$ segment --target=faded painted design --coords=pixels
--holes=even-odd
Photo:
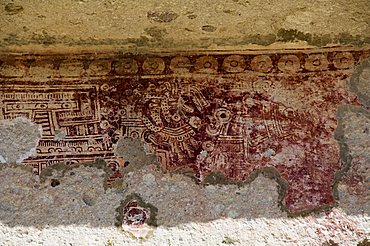
[[[339,154],[340,147],[334,137],[334,131],[337,126],[336,113],[338,105],[344,104],[361,105],[356,96],[349,91],[346,82],[354,67],[369,55],[369,50],[357,50],[334,48],[315,50],[310,49],[270,51],[200,52],[170,54],[122,55],[113,54],[29,57],[25,56],[2,56],[1,76],[0,119],[12,119],[20,116],[27,117],[43,127],[43,136],[39,143],[36,154],[23,162],[34,166],[36,174],[46,166],[61,162],[77,163],[103,157],[116,172],[115,177],[119,177],[129,161],[114,155],[114,145],[124,137],[142,140],[151,152],[155,153],[160,164],[166,170],[192,169],[197,182],[203,182],[211,173],[221,173],[225,178],[237,181],[245,181],[254,171],[273,167],[288,184],[283,203],[289,212],[296,213],[334,205],[335,201],[332,190],[336,174],[342,167]],[[40,67],[46,76],[40,78]]]

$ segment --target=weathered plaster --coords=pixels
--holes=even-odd
[[[368,50],[343,47],[326,49],[280,50],[279,54],[261,50],[238,52],[234,56],[224,52],[214,52],[208,55],[184,52],[179,55],[169,53],[164,56],[158,53],[137,55],[101,54],[92,60],[92,55],[85,54],[66,56],[41,56],[35,59],[28,56],[10,55],[1,57],[4,62],[1,67],[2,84],[2,118],[12,118],[23,112],[43,127],[44,132],[35,154],[23,163],[33,166],[37,175],[47,166],[59,163],[82,163],[103,157],[114,173],[107,178],[107,185],[133,170],[154,162],[156,155],[163,170],[182,172],[191,169],[197,182],[213,183],[223,176],[227,183],[249,183],[260,171],[275,178],[279,184],[279,204],[292,215],[304,214],[333,206],[338,182],[349,168],[351,159],[343,138],[342,115],[344,108],[361,108],[355,94],[348,91],[347,81],[355,66],[363,61],[369,55]],[[349,83],[355,93],[362,90],[364,68],[362,64]],[[337,141],[340,145],[341,159],[345,165],[339,167],[339,150]],[[338,124],[335,135],[337,143],[332,135]],[[75,86],[77,80],[85,84]],[[43,86],[38,85],[40,79],[44,82]],[[184,62],[190,67],[180,67]],[[53,81],[64,79],[56,85]],[[29,92],[36,93],[35,99],[31,93],[23,96]],[[104,80],[94,81],[102,76]],[[117,181],[120,186],[124,181]]]
[[[1,221],[11,226],[22,225],[28,226],[37,224],[40,228],[49,225],[65,225],[77,223],[82,225],[109,226],[114,224],[115,219],[111,220],[112,224],[108,221],[113,218],[119,205],[127,202],[126,196],[131,197],[132,194],[136,194],[145,202],[151,204],[158,209],[157,220],[149,225],[174,226],[191,222],[208,222],[222,217],[243,218],[251,218],[265,216],[274,218],[284,216],[278,205],[277,183],[261,176],[257,177],[251,184],[241,187],[234,185],[218,185],[198,186],[191,178],[178,174],[165,174],[153,164],[136,171],[127,173],[123,180],[126,184],[125,189],[109,188],[105,186],[107,173],[103,169],[94,167],[100,164],[92,164],[91,166],[53,167],[46,169],[45,174],[39,177],[33,175],[31,171],[22,167],[4,166],[1,171],[1,193],[2,198],[0,216]],[[99,218],[88,216],[84,218],[86,213],[99,214]],[[51,185],[55,179],[60,183],[55,186]],[[68,214],[60,212],[68,210]],[[80,210],[80,215],[75,214]],[[100,211],[103,207],[105,212]]]
[[[350,83],[349,81],[350,89],[352,90],[357,94],[360,100],[364,105],[369,106],[370,106],[370,59],[367,59],[361,64],[356,68],[356,70],[351,78]]]
[[[145,166],[151,164],[156,163],[156,158],[154,154],[149,152],[150,151],[145,149],[149,147],[147,147],[138,139],[126,137],[127,138],[120,138],[117,142],[114,147],[114,152],[115,156],[123,158],[125,160],[124,165],[124,173],[128,173],[128,172],[140,169]]]
[[[349,203],[347,204],[352,208],[357,208],[358,213],[369,214],[370,210],[368,199],[368,193],[370,170],[369,171],[370,155],[369,157],[370,149],[368,143],[370,137],[368,129],[370,129],[370,112],[360,107],[342,107],[339,117],[340,126],[337,130],[342,131],[342,137],[338,140],[342,145],[343,176],[342,179],[347,186],[339,185],[339,194],[336,195],[343,198],[341,199],[348,199]],[[350,208],[348,207],[343,207],[347,212]]]
[[[20,164],[24,160],[30,157],[36,152],[36,148],[39,140],[42,134],[42,130],[41,126],[33,123],[30,119],[23,117],[19,117],[12,120],[0,120],[0,141],[1,145],[0,152],[0,163],[4,164],[6,163],[13,164],[15,163]]]
[[[214,1],[210,0],[201,1],[187,0],[161,1],[157,0],[133,2],[129,1],[93,0],[87,1],[65,0],[57,3],[51,0],[28,3],[23,1],[14,1],[6,0],[1,2],[0,15],[0,46],[5,47],[14,47],[32,44],[48,46],[58,44],[65,46],[100,45],[130,46],[131,50],[137,47],[192,48],[235,47],[251,44],[267,45],[277,42],[303,41],[311,45],[322,46],[329,44],[355,44],[359,45],[369,43],[369,13],[367,0],[346,1],[342,0],[321,0],[316,2],[303,0],[291,1],[272,0],[263,5],[257,0]]]
[[[21,166],[15,167],[7,166],[2,168],[0,175],[1,194],[0,209],[1,231],[7,246],[23,242],[29,245],[56,243],[60,245],[103,245],[110,240],[117,245],[182,245],[194,242],[203,242],[199,245],[223,245],[231,239],[238,245],[244,245],[252,240],[259,244],[264,245],[273,242],[277,245],[295,245],[320,244],[330,240],[343,245],[352,245],[366,238],[369,219],[366,214],[359,214],[358,208],[353,206],[353,201],[341,197],[339,208],[335,208],[331,212],[302,218],[287,218],[285,213],[281,212],[277,203],[277,182],[260,176],[244,188],[233,185],[211,185],[203,187],[194,184],[192,180],[182,175],[163,174],[152,164],[127,175],[126,180],[128,184],[127,189],[120,191],[113,188],[104,189],[104,178],[106,174],[101,168],[78,166],[62,174],[57,172],[43,181]],[[149,203],[157,209],[157,226],[150,237],[143,241],[132,238],[113,225],[117,220],[117,211],[128,198],[132,199],[131,192],[136,192],[145,203]],[[54,176],[61,182],[58,186],[51,186],[51,180]],[[16,230],[18,236],[13,235],[11,230]],[[351,215],[345,213],[342,208],[346,208]]]
[[[3,107],[0,100],[0,162],[9,162],[0,166],[0,244],[10,245],[264,245],[367,245],[370,236],[369,199],[369,110],[370,60],[363,61],[369,56],[370,11],[367,0],[271,1],[244,0],[222,1],[135,1],[94,0],[32,1],[4,0],[0,5],[0,87],[0,97],[29,91],[21,84],[27,84],[43,99],[61,90],[69,96],[68,102],[75,100],[96,125],[83,148],[67,142],[81,137],[81,131],[94,127],[69,131],[62,127],[50,128],[44,124],[43,108],[37,108],[30,114],[17,118],[17,108]],[[261,167],[240,180],[231,178],[219,171],[208,173],[201,184],[191,168],[167,169],[155,158],[157,139],[147,137],[144,144],[135,133],[126,137],[122,125],[126,112],[122,110],[131,89],[130,77],[134,84],[166,80],[172,72],[179,78],[190,70],[195,72],[194,78],[198,85],[229,80],[246,81],[245,89],[271,96],[274,101],[311,112],[314,108],[306,105],[313,102],[324,102],[318,109],[321,124],[314,125],[321,135],[313,138],[324,141],[326,132],[335,157],[335,168],[325,168],[329,162],[305,163],[309,170],[298,177],[309,177],[315,169],[323,181],[329,181],[325,194],[334,198],[295,213],[286,208],[287,190],[300,183],[283,178],[284,170],[297,168],[297,160],[304,159],[307,149],[296,144],[288,144],[280,152],[268,147],[260,155],[285,168]],[[139,229],[148,229],[148,234],[136,231],[126,223],[143,212],[151,215]],[[191,62],[183,67],[171,64],[170,55],[188,56]],[[302,185],[291,194],[309,194],[303,189],[316,187],[307,179],[300,179]],[[277,78],[274,85],[267,83],[256,86],[253,76],[265,82],[271,74]],[[213,154],[208,148],[195,154],[203,162]],[[58,118],[65,126],[78,125],[75,120],[68,121],[68,113]],[[204,59],[196,56],[217,57],[217,66],[212,59],[209,67],[202,66]],[[133,217],[123,215],[125,207],[138,208]],[[55,104],[67,109],[70,105],[57,103],[52,100],[36,106],[41,107]],[[137,96],[145,94],[149,97],[155,94],[138,87]],[[103,106],[88,110],[98,98]],[[157,57],[158,67],[144,59]],[[236,67],[231,64],[238,55],[243,56]],[[328,147],[319,157],[327,160]],[[191,125],[195,130],[199,121],[193,118]],[[222,76],[218,79],[213,72],[215,67]],[[334,103],[330,110],[325,111],[329,101]],[[140,241],[130,234],[147,237]],[[96,129],[102,129],[102,135],[96,136]],[[131,112],[137,112],[138,100]],[[259,54],[263,60],[252,61]],[[218,93],[225,98],[227,90]],[[154,97],[151,107],[159,102]],[[98,87],[88,89],[91,82]],[[152,75],[163,69],[164,74]],[[53,111],[48,119],[56,118]],[[25,165],[11,165],[23,161]],[[265,55],[271,56],[271,65]],[[237,77],[243,72],[250,75]],[[283,53],[289,56],[280,60]],[[92,111],[102,113],[93,116]]]

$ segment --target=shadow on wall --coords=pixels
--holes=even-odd
[[[231,182],[224,177],[214,174],[205,179],[205,184],[198,184],[183,169],[181,173],[171,173],[164,170],[156,163],[156,159],[139,140],[131,138],[121,138],[115,144],[115,155],[130,161],[121,166],[123,176],[107,187],[107,182],[112,173],[103,159],[99,159],[82,164],[71,165],[57,164],[44,169],[40,176],[34,175],[29,167],[24,166],[6,165],[1,166],[0,175],[0,220],[8,226],[34,226],[39,227],[78,224],[99,227],[126,224],[131,226],[146,224],[158,226],[173,226],[193,222],[206,222],[224,218],[280,218],[287,217],[287,210],[283,205],[288,185],[274,168],[265,168],[253,173],[246,183]],[[362,189],[365,183],[361,183],[368,172],[365,166],[369,162],[368,145],[370,122],[369,112],[359,106],[341,105],[337,111],[338,126],[335,137],[341,148],[341,159],[343,167],[333,185],[334,195],[339,201],[339,206],[348,214],[360,214],[370,212],[365,193]],[[362,104],[369,105],[368,95],[369,89],[369,61],[365,61],[357,70],[352,78],[351,89],[359,95]],[[16,138],[21,139],[27,130],[25,126],[22,132],[12,131],[8,123],[2,126],[9,134],[0,133],[2,148],[0,154],[2,162],[17,162],[19,158],[13,156],[8,147],[19,148],[19,144],[11,145]],[[295,216],[330,209],[329,205],[288,215]],[[34,148],[36,143],[29,146],[23,145],[18,152],[24,155],[30,149]],[[36,125],[30,122],[23,122],[32,133],[37,132]],[[39,138],[37,133],[32,139]]]

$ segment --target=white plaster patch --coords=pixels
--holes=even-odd
[[[33,155],[36,151],[36,147],[40,138],[42,135],[42,130],[41,126],[34,123],[29,119],[23,117],[19,117],[12,120],[0,120],[0,146],[1,144],[0,153],[0,159],[1,163],[14,163],[19,164],[25,159]]]
[[[149,187],[153,186],[157,184],[156,182],[156,178],[153,174],[149,173],[148,173],[144,175],[143,176],[143,181],[145,185]]]
[[[200,160],[204,160],[208,155],[208,152],[204,150],[202,150],[199,155],[200,159]]]
[[[275,151],[273,149],[269,148],[270,149],[266,149],[264,153],[265,158],[266,157],[270,157],[274,155],[275,155]]]
[[[34,148],[36,147],[32,148],[27,152],[23,154],[22,153],[16,161],[16,164],[21,164],[21,162],[31,156],[36,152],[36,148]]]
[[[59,130],[58,131],[57,130],[53,140],[56,141],[61,141],[65,139],[67,135],[65,131]]]
[[[148,145],[150,144],[144,143],[143,148],[144,148],[144,152],[148,155],[151,155],[155,152],[152,151],[150,146]]]

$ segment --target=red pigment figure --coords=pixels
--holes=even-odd
[[[203,182],[212,173],[222,174],[227,180],[244,182],[255,172],[269,168],[276,171],[280,184],[284,180],[288,185],[282,204],[291,213],[298,213],[335,204],[333,189],[339,171],[344,170],[347,164],[340,160],[341,143],[336,140],[334,135],[339,123],[337,117],[341,105],[362,106],[355,93],[351,92],[347,82],[356,65],[365,60],[369,55],[369,50],[361,50],[339,48],[268,51],[226,52],[197,52],[176,54],[126,55],[103,57],[98,56],[90,63],[86,61],[91,58],[76,54],[72,59],[58,57],[61,66],[53,66],[54,72],[42,83],[32,76],[32,65],[53,63],[53,56],[35,58],[31,64],[23,57],[5,57],[0,82],[0,119],[12,119],[25,116],[43,127],[43,133],[35,153],[22,163],[34,166],[37,175],[45,168],[56,163],[82,163],[102,157],[113,170],[115,174],[107,180],[112,183],[116,177],[121,177],[126,163],[130,161],[114,156],[114,146],[120,138],[126,137],[143,140],[148,151],[154,152],[163,168],[170,170],[192,169],[197,182]],[[145,211],[130,205],[126,212],[125,224],[138,225],[147,219]],[[64,68],[70,66],[69,60],[74,60],[73,66],[78,66],[75,73],[66,73]],[[22,64],[14,75],[5,72],[12,71],[14,64]],[[105,70],[96,70],[96,63],[104,63]]]

